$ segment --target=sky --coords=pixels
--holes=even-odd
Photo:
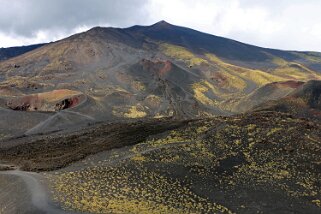
[[[95,26],[114,27],[128,27],[134,25],[150,25],[161,20],[165,20],[172,24],[188,27],[204,32],[233,39],[258,46],[288,50],[321,51],[321,0],[0,0],[0,47],[7,47],[25,45],[55,41],[76,33],[85,31]]]

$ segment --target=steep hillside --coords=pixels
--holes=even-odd
[[[255,110],[260,111],[265,111],[267,110],[272,111],[276,111],[290,113],[295,116],[313,119],[317,120],[321,120],[321,81],[311,80],[299,87],[287,96],[283,98],[265,103],[262,104],[256,107]]]
[[[289,81],[269,83],[255,90],[242,99],[235,108],[238,109],[243,112],[250,111],[255,107],[259,105],[265,105],[274,101],[281,99],[285,97],[294,91],[302,85],[305,83],[300,81],[289,80]]]
[[[321,78],[320,72],[321,58],[320,53],[284,51],[261,48],[177,26],[162,21],[151,26],[136,26],[124,29],[96,27],[90,30],[53,43],[48,44],[22,55],[0,62],[0,114],[5,114],[7,120],[15,119],[17,110],[27,118],[19,133],[39,133],[56,130],[71,127],[82,122],[108,120],[126,120],[168,117],[179,119],[218,115],[228,115],[243,112],[266,101],[282,98],[294,89],[293,84]],[[34,96],[43,95],[55,96],[57,90],[78,92],[84,98],[80,105],[68,105],[71,97],[51,98],[56,101],[52,103],[40,101]],[[2,121],[0,125],[7,137],[13,134],[6,127],[7,121]],[[74,122],[67,119],[76,115],[79,119]]]

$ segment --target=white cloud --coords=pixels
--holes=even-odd
[[[321,51],[321,38],[320,33],[321,13],[321,1],[313,0],[307,0],[303,1],[295,0],[279,0],[278,2],[267,0],[263,1],[245,0],[229,0],[224,1],[218,0],[200,0],[196,1],[186,0],[176,0],[172,1],[158,0],[151,0],[150,7],[152,20],[164,19],[176,24],[181,25],[188,26],[198,30],[238,40],[243,42],[265,47],[298,50],[310,50]]]
[[[0,46],[10,46],[46,42],[56,40],[97,25],[125,27],[136,24],[142,24],[147,25],[162,20],[178,25],[189,27],[205,32],[234,39],[247,43],[265,47],[284,49],[321,51],[321,0],[280,0],[276,1],[266,0],[165,0],[79,0],[57,0],[53,1],[35,0],[0,0]]]
[[[35,44],[45,43],[62,39],[69,35],[72,35],[78,33],[83,32],[89,29],[90,29],[90,27],[84,26],[78,26],[70,31],[65,32],[67,31],[56,30],[58,31],[50,30],[40,30],[36,32],[33,33],[32,37],[28,37],[14,34],[13,33],[9,34],[7,34],[0,32],[0,38],[1,44],[6,47],[20,46],[24,45]]]
[[[97,25],[108,26],[117,26],[122,27],[136,24],[141,20],[145,20],[147,12],[144,8],[146,0],[56,0],[0,0],[0,47],[52,41],[72,34],[78,31],[77,29],[86,29]]]

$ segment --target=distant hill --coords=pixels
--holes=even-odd
[[[31,51],[44,45],[46,44],[35,44],[37,45],[22,46],[14,47],[4,48],[0,48],[0,61],[8,59],[25,53]]]

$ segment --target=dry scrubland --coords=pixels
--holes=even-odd
[[[166,212],[175,213],[234,213],[261,212],[265,213],[286,211],[290,212],[294,211],[311,213],[320,211],[320,156],[321,144],[320,125],[306,120],[294,118],[286,114],[268,112],[227,118],[215,118],[189,122],[186,126],[158,135],[152,136],[147,140],[134,146],[128,147],[127,151],[121,150],[103,154],[96,160],[85,159],[80,167],[74,169],[72,165],[65,170],[44,174],[50,182],[53,192],[54,200],[59,203],[67,210],[74,210],[99,213],[162,213]]]

